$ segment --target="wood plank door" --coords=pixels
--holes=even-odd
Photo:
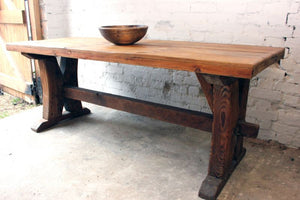
[[[0,0],[0,88],[6,92],[30,102],[34,102],[36,100],[34,92],[35,85],[34,82],[35,65],[28,59],[16,52],[11,52],[6,50],[6,43],[18,41],[24,41],[28,40],[27,22],[25,8],[25,0]],[[41,39],[42,32],[41,34],[39,11],[39,4],[38,0],[26,0],[28,2],[30,13],[30,22],[32,26],[31,32],[34,39]]]

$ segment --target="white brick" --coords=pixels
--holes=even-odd
[[[293,37],[295,37],[299,38],[300,36],[300,32],[299,28],[297,28],[294,30]],[[297,25],[296,27],[298,27]]]
[[[206,2],[201,1],[199,2],[192,2],[191,7],[191,12],[202,13],[215,13],[217,10],[217,6],[216,2],[210,1],[212,2],[208,1]]]
[[[188,107],[188,109],[196,111],[200,111],[201,109],[202,108],[198,105],[189,104]]]
[[[165,83],[164,81],[160,81],[156,80],[155,82],[154,80],[152,81],[151,82],[150,86],[151,88],[162,89]]]
[[[109,63],[106,67],[107,71],[110,73],[114,73],[123,74],[123,69],[125,68],[121,65],[117,63]]]
[[[283,124],[280,122],[274,122],[272,125],[272,130],[278,133],[278,134],[282,133],[284,135],[286,134],[291,135],[295,135],[296,133],[299,129],[299,127],[294,127],[289,125]]]
[[[290,76],[293,76],[291,77],[287,80],[288,83],[297,84],[299,85],[300,83],[300,72],[294,72],[294,74]]]
[[[276,132],[275,137],[274,139],[279,142],[285,144],[292,144],[293,141],[295,137],[293,136],[295,135],[291,135],[283,133],[277,133]]]
[[[296,108],[300,108],[300,96],[296,97],[298,96],[287,95],[284,95],[283,97],[283,101],[284,105],[285,105]]]
[[[136,98],[137,97],[139,97],[144,98],[148,96],[149,92],[149,88],[147,87],[137,87],[135,91]]]
[[[176,84],[181,85],[182,84],[185,77],[181,75],[177,74],[173,74],[173,82]]]
[[[250,96],[248,96],[247,106],[250,107],[254,106],[254,104],[258,101],[256,99]]]
[[[250,96],[258,98],[263,99],[274,102],[280,102],[281,100],[281,91],[277,91],[266,89],[259,88],[255,87],[257,88],[251,88],[249,94]]]
[[[130,84],[134,84],[135,82],[136,77],[132,75],[126,75],[125,77],[124,75],[124,80],[122,80],[126,83]]]
[[[147,75],[151,75],[150,76],[152,80],[165,81],[170,81],[172,80],[172,76],[169,73],[167,69],[162,69],[152,68]]]
[[[273,80],[266,78],[259,78],[257,81],[256,86],[259,88],[270,90],[272,90],[274,86],[274,80]]]
[[[260,129],[258,135],[258,137],[259,139],[268,140],[271,138],[275,138],[276,137],[274,132],[270,130],[268,130]]]
[[[272,122],[268,120],[264,120],[259,123],[260,129],[262,129],[269,130],[271,127]]]
[[[300,12],[296,13],[290,13],[288,17],[288,24],[291,25],[298,25],[299,27],[300,16]]]
[[[283,91],[285,94],[298,95],[296,96],[300,95],[300,86],[299,84],[295,84],[286,82],[279,82],[275,84],[275,89],[278,91]]]
[[[264,4],[261,3],[259,4],[254,1],[255,2],[252,2],[250,1],[246,3],[246,9],[245,13],[249,14],[258,13],[262,11]]]
[[[179,91],[179,93],[183,95],[187,95],[187,92],[188,90],[186,86],[180,86]]]
[[[268,36],[265,36],[263,44],[265,46],[269,46],[280,47],[285,46],[285,41],[284,37],[280,36],[279,37],[277,36],[272,36],[266,35]],[[292,35],[292,32],[290,32],[290,35]]]
[[[200,88],[195,86],[190,86],[188,89],[188,95],[195,96],[199,96],[199,94]]]
[[[290,76],[299,69],[300,69],[300,62],[298,65],[296,62],[293,55],[288,55],[286,59],[281,60],[280,64],[283,69],[287,71],[287,74]],[[288,52],[287,49],[286,52]]]
[[[175,92],[171,92],[170,99],[171,101],[176,102],[180,102],[178,103],[183,102],[184,102],[184,97],[181,95]]]
[[[270,101],[264,100],[260,99],[262,100],[257,101],[255,105],[255,109],[260,110],[264,110],[268,111],[266,110],[271,110],[272,108],[271,109],[272,104],[271,106],[272,103]]]
[[[278,113],[278,121],[279,121],[284,124],[293,126],[300,127],[300,111],[298,110],[291,109],[287,110],[279,110]]]
[[[287,144],[292,144],[293,146],[297,146],[293,144],[293,142],[296,138],[294,137],[297,137],[297,132],[299,129],[299,127],[294,127],[289,125],[281,124],[280,122],[276,122],[272,124],[272,130],[274,131],[275,135],[275,140],[279,141],[280,143]],[[300,146],[299,143],[298,146]]]
[[[221,31],[216,32],[212,33],[209,33],[205,34],[205,41],[207,42],[224,43],[232,43],[232,42],[234,38],[233,34],[229,32],[225,32],[221,30]]]
[[[285,76],[286,71],[285,71],[282,69],[280,69],[278,64],[273,64],[273,65],[267,68],[257,75],[258,78],[263,78],[276,80],[280,80],[284,78]]]
[[[184,79],[183,83],[187,85],[192,85],[197,86],[195,85],[200,85],[200,84],[196,77],[188,76],[189,77],[184,77]]]
[[[245,13],[246,11],[247,6],[246,2],[240,1],[216,1],[217,3],[218,12],[233,13]]]
[[[300,2],[292,2],[288,10],[289,13],[298,13],[296,12],[300,11]]]
[[[270,25],[283,25],[285,24],[286,16],[288,12],[289,7],[287,2],[271,2],[265,4],[263,9],[263,13],[265,17],[266,18],[262,20],[266,20],[266,22]]]
[[[300,53],[300,37],[296,37],[294,38],[289,38],[287,39],[286,46],[290,48],[291,59],[292,59],[298,64],[300,64],[300,56],[298,56]]]
[[[250,118],[251,117],[255,118],[259,120],[272,120],[274,121],[278,119],[278,113],[275,111],[268,111],[262,110],[248,109],[247,114],[247,116],[248,114]]]

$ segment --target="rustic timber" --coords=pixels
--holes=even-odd
[[[43,62],[40,66],[41,81],[42,85],[43,93],[43,119],[51,121],[61,117],[62,113],[63,105],[63,98],[62,94],[63,90],[63,78],[59,67],[57,61],[55,57],[47,56],[49,57],[44,57],[46,58],[41,61]]]
[[[216,199],[218,195],[224,186],[226,182],[232,171],[234,160],[234,150],[236,141],[235,140],[236,135],[234,133],[236,127],[238,123],[239,105],[239,101],[238,97],[239,93],[239,86],[237,80],[233,81],[229,78],[231,80],[223,81],[212,79],[216,82],[213,86],[213,110],[214,118],[213,116],[212,135],[210,157],[209,165],[208,170],[208,174],[206,178],[203,182],[199,191],[199,196],[203,198],[210,199]]]
[[[122,46],[114,45],[100,38],[63,38],[61,39],[53,39],[29,42],[20,42],[7,44],[7,49],[9,50],[35,54],[52,55],[65,57],[87,59],[130,64],[189,71],[208,74],[250,79],[269,65],[279,61],[284,56],[284,48],[265,47],[259,46],[240,45],[218,44],[193,42],[173,41],[147,40],[143,40],[134,45]]]
[[[238,82],[236,81],[229,85],[214,85],[213,92],[214,100],[213,98],[214,112],[213,110],[214,115],[212,135],[212,142],[211,157],[209,167],[209,174],[216,177],[221,178],[225,176],[228,170],[231,165],[233,153],[233,149],[227,148],[233,146],[234,142],[234,130],[237,125],[239,108],[238,105]]]
[[[70,99],[87,102],[111,108],[131,113],[153,118],[164,121],[181,125],[206,131],[212,131],[212,123],[213,115],[201,112],[193,111],[175,107],[140,100],[127,97],[100,92],[81,88],[66,86],[64,89],[64,97]],[[240,125],[239,121],[238,124],[240,134],[246,137],[256,137],[258,132],[257,126],[255,124],[249,123],[243,121]]]
[[[209,200],[216,200],[219,194],[222,190],[230,176],[238,165],[239,163],[242,159],[245,154],[245,151],[243,151],[243,152],[237,160],[233,160],[232,163],[232,164],[225,177],[221,178],[218,178],[214,176],[208,175],[206,177],[202,183],[201,187],[199,191],[199,197]]]
[[[82,108],[81,103],[75,100],[65,99],[63,97],[63,88],[64,84],[77,86],[77,64],[77,60],[71,59],[63,59],[63,75],[55,57],[51,56],[44,56],[32,54],[28,54],[24,53],[23,55],[31,59],[40,59],[39,65],[43,92],[43,119],[33,126],[32,129],[37,132],[40,132],[56,124],[61,121],[84,115],[90,113],[90,110],[86,108]],[[70,113],[62,114],[64,104],[67,111],[70,111]],[[76,76],[72,76],[74,73]]]
[[[239,117],[238,115],[239,121],[239,127],[237,131],[241,133],[244,131],[253,130],[258,130],[256,131],[252,131],[252,133],[253,133],[251,137],[256,138],[258,134],[259,126],[255,124],[252,124],[245,129],[244,130],[243,124],[247,123],[245,122],[248,94],[250,84],[250,80],[248,79],[240,79],[238,80],[239,84]],[[236,136],[236,141],[234,155],[234,159],[236,160],[238,159],[245,154],[246,150],[243,146],[243,136],[242,134]]]
[[[204,77],[200,73],[196,73],[196,75],[198,79],[199,83],[200,81],[201,88],[203,91],[206,97],[206,98],[211,110],[213,110],[213,85],[207,82]]]
[[[44,130],[65,119],[90,113],[88,109],[82,108],[81,101],[85,101],[96,104],[169,122],[202,130],[212,131],[211,149],[208,173],[199,190],[199,196],[206,199],[216,199],[232,173],[245,154],[246,150],[243,146],[243,137],[257,137],[259,126],[245,121],[249,83],[250,79],[269,65],[279,61],[283,56],[285,49],[281,48],[241,45],[211,44],[207,43],[149,40],[143,40],[136,45],[116,46],[97,38],[63,38],[42,41],[13,43],[6,46],[10,50],[19,51],[29,58],[38,59],[40,64],[42,83],[44,89],[43,93],[46,97],[44,108],[44,119],[33,129],[39,132]],[[195,72],[201,85],[213,114],[203,113],[139,100],[85,89],[78,87],[77,74],[77,59],[88,59],[131,64]],[[63,56],[60,69],[54,56]],[[63,105],[71,112],[67,115],[61,113]]]
[[[65,87],[64,92],[64,96],[67,98],[74,99],[91,103],[111,108],[136,114],[153,118],[160,120],[177,124],[198,129],[206,131],[211,131],[212,115],[205,113],[183,109],[165,105],[154,103],[126,97],[99,92],[81,88],[69,87]]]
[[[84,108],[76,112],[67,112],[61,113],[63,114],[58,117],[50,120],[42,119],[35,124],[31,127],[32,130],[38,133],[46,130],[60,122],[71,119],[82,116],[88,114],[90,114],[90,110],[86,108]]]
[[[237,130],[238,131],[237,135],[240,136],[252,138],[256,138],[258,134],[259,130],[259,125],[247,122],[243,121],[245,120],[240,120],[238,121]]]
[[[64,86],[71,86],[78,87],[78,77],[77,73],[78,65],[78,60],[76,59],[62,57],[61,59],[60,66],[61,71],[62,71],[64,83]],[[82,108],[82,106],[81,101],[76,100],[72,99],[65,98],[64,101],[64,106],[67,111],[73,112],[77,112],[81,110]]]
[[[241,120],[245,120],[246,114],[247,103],[250,81],[249,79],[239,79],[239,105],[240,109],[239,110],[239,119]]]
[[[239,107],[240,105],[239,114],[239,119],[237,127],[237,140],[240,145],[238,146],[243,146],[242,143],[242,137],[256,138],[258,134],[259,129],[259,125],[247,122],[245,120],[246,113],[247,99],[249,87],[249,82],[251,82],[247,79],[239,79]],[[226,77],[215,77],[204,74],[196,73],[196,75],[200,83],[202,89],[206,97],[208,103],[212,111],[213,111],[213,88],[214,84],[218,84],[229,83],[233,80],[231,78],[230,81],[226,81]],[[243,150],[236,150],[240,152]]]

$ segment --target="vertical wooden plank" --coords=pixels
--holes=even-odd
[[[59,68],[56,58],[51,56],[52,57],[49,56],[44,59],[40,63],[40,68],[41,78],[43,93],[43,119],[48,120],[48,121],[55,120],[61,116],[62,115],[63,103],[63,79],[61,71]]]
[[[212,133],[210,157],[209,163],[208,174],[203,182],[199,191],[199,197],[206,199],[216,199],[219,194],[226,183],[230,175],[238,163],[234,161],[234,152],[236,144],[236,136],[234,132],[238,122],[239,112],[239,87],[238,80],[229,78],[213,76],[214,77],[205,77],[205,78],[209,83],[213,84],[213,118]]]
[[[244,122],[245,121],[247,105],[248,94],[250,81],[249,79],[239,79],[238,84],[239,82],[239,120]],[[240,160],[240,157],[245,153],[246,149],[244,148],[243,147],[243,136],[241,135],[237,135],[236,138],[236,144],[234,154],[234,160]]]
[[[32,39],[35,40],[41,40],[42,38],[41,18],[40,13],[40,9],[39,0],[29,0],[28,3],[29,3],[29,7],[30,17],[31,25]]]
[[[77,73],[78,65],[78,59],[68,58],[61,57],[60,67],[63,74],[64,84],[66,86],[71,86],[78,87],[78,77]],[[82,110],[82,106],[81,101],[65,98],[64,101],[64,105],[66,110],[70,112],[76,112]]]
[[[202,75],[203,74],[197,73],[196,74],[197,78],[201,85],[201,87],[206,97],[208,103],[212,111],[213,111],[213,85],[207,82]]]
[[[208,174],[215,177],[220,178],[225,178],[228,174],[232,165],[235,143],[235,139],[234,130],[237,124],[239,111],[238,87],[238,83],[239,82],[235,81],[228,85],[214,85],[213,92],[213,113],[214,113],[212,137],[210,158],[209,165],[209,170]]]
[[[29,14],[30,14],[29,19],[30,17],[31,31],[32,40],[39,40],[43,39],[42,32],[40,11],[40,7],[39,0],[28,0]],[[40,75],[39,66],[41,61],[40,60],[36,60],[35,59],[33,68],[34,72],[33,77],[35,81],[36,91],[36,98],[38,102],[41,102],[42,96],[41,86],[40,81]]]
[[[249,87],[250,83],[250,80],[248,79],[239,79],[239,105],[240,103],[239,118],[241,120],[245,120],[246,114],[247,103]]]

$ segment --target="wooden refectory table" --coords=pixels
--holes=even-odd
[[[39,60],[40,71],[43,93],[43,119],[33,127],[34,131],[39,132],[51,127],[62,120],[90,113],[89,109],[82,107],[81,101],[84,101],[165,121],[189,127],[212,132],[211,146],[208,170],[208,174],[201,186],[199,196],[205,199],[216,199],[233,171],[245,154],[243,146],[243,137],[257,137],[259,126],[245,121],[249,84],[250,79],[267,67],[283,58],[284,54],[284,48],[279,48],[259,46],[219,44],[192,42],[149,40],[143,40],[134,45],[124,46],[117,46],[98,38],[61,38],[47,40],[19,42],[7,44],[8,50],[21,52],[26,57]],[[78,87],[77,74],[77,67],[78,59],[85,59],[121,63],[195,72],[213,114],[211,114],[174,107],[90,90]],[[55,56],[61,56],[60,67]],[[62,114],[63,106],[67,112]]]

